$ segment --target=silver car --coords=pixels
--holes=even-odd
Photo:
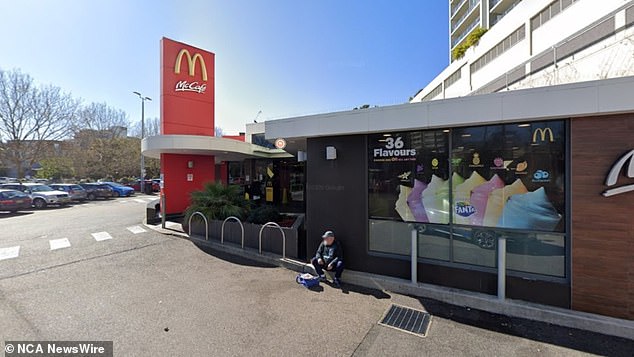
[[[8,184],[0,185],[0,188],[18,190],[28,194],[31,196],[34,207],[39,209],[47,207],[49,205],[64,205],[69,204],[71,200],[69,195],[65,192],[55,190],[49,186],[35,183],[15,183],[13,184]]]
[[[82,186],[75,184],[52,184],[48,185],[55,190],[63,191],[69,194],[71,200],[76,201],[85,201],[87,198],[87,192]]]

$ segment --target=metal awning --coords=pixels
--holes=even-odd
[[[216,162],[227,161],[240,161],[251,158],[292,158],[294,156],[283,150],[277,149],[271,149],[249,143],[236,140],[217,137],[190,135],[159,135],[150,137],[143,138],[141,145],[142,154],[147,157],[160,158],[160,154],[177,154],[200,155],[215,156]]]

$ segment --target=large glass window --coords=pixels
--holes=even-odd
[[[448,143],[448,133],[441,131],[416,131],[412,132],[390,133],[371,135],[369,139],[369,218],[388,219],[410,222],[435,223],[449,224]]]
[[[507,268],[512,271],[559,277],[566,277],[566,222],[565,218],[566,144],[565,121],[545,121],[427,131],[397,132],[370,135],[368,143],[369,195],[369,251],[409,256],[412,230],[417,230],[419,257],[494,269],[497,263],[498,238],[507,237]]]
[[[509,228],[534,231],[563,232],[565,228],[564,212],[565,208],[564,184],[565,180],[565,133],[563,120],[551,122],[501,125],[455,129],[452,134],[452,152],[454,179],[458,184],[453,186],[453,223],[464,225]]]

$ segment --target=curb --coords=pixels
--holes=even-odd
[[[547,323],[564,327],[573,328],[618,337],[634,340],[634,321],[627,320],[522,301],[518,300],[508,299],[501,301],[494,296],[458,289],[422,283],[413,284],[408,280],[345,269],[345,281],[350,284],[385,291],[389,291],[406,295],[428,298],[454,305],[468,307],[492,313]],[[259,254],[257,250],[250,248],[243,249],[238,246],[234,246],[229,243],[224,245],[214,241],[206,241],[195,236],[190,237],[186,234],[149,226],[148,227],[160,233],[173,235],[190,240],[195,244],[204,246],[223,252],[264,263],[281,267],[298,272],[314,272],[313,267],[309,264],[268,253]]]

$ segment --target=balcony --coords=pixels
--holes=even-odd
[[[452,37],[451,48],[453,48],[458,44],[463,41],[470,32],[476,27],[480,24],[480,17],[478,16],[469,24],[465,30],[461,32],[458,36]]]
[[[457,5],[451,7],[451,17],[452,17],[462,8],[465,3],[469,1],[470,0],[460,0],[462,1],[458,1]]]
[[[521,0],[490,0],[489,4],[490,14],[489,19],[490,17],[490,22],[491,26],[498,22],[502,18],[512,10]]]
[[[469,6],[464,14],[460,16],[457,20],[451,22],[451,32],[452,34],[462,26],[469,18],[473,17],[474,13],[478,15],[477,17],[479,18],[479,13],[474,10],[479,9],[480,2],[474,1],[471,0]]]

